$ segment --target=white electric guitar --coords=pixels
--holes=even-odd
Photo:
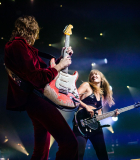
[[[48,84],[45,86],[44,91],[44,95],[55,103],[59,105],[65,107],[63,108],[71,109],[75,108],[79,106],[79,95],[76,86],[76,82],[78,78],[78,73],[76,70],[73,75],[68,74],[68,68],[67,66],[64,70],[60,71],[58,75],[56,76],[54,80],[53,80]],[[66,51],[69,46],[70,36],[72,33],[71,29],[74,27],[71,25],[67,25],[69,26],[66,26],[63,32],[64,32],[65,36],[65,46],[66,48],[62,56],[63,56],[63,58],[68,55]],[[50,64],[51,62],[51,67],[54,67],[55,63],[54,57],[53,59],[52,57]]]

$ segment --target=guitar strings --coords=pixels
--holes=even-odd
[[[134,105],[133,105],[119,109],[120,112],[122,112],[135,108]],[[89,119],[85,119],[83,120],[85,124],[88,124],[93,123],[92,119],[87,120]],[[112,111],[107,114],[105,113],[102,115],[99,116],[102,117],[103,115],[103,119],[105,117],[109,117],[107,116],[111,114],[115,111]],[[105,115],[104,116],[104,114],[105,114]],[[98,118],[98,117],[97,116],[97,118]]]
[[[90,120],[86,120],[85,118],[84,122],[87,124],[89,124],[93,123],[92,119]],[[87,122],[89,123],[86,123]]]

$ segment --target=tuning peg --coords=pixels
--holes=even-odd
[[[140,107],[140,102],[136,103],[136,101],[134,105],[136,109],[137,108]]]

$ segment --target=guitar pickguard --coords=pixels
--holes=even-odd
[[[76,72],[72,75],[66,74],[60,71],[60,72],[56,78],[55,76],[55,79],[45,86],[44,91],[44,95],[57,104],[63,106],[73,108],[77,107],[79,104],[79,95],[75,86],[76,81],[78,77],[78,72]],[[74,103],[73,101],[73,97],[77,102]],[[64,91],[64,92],[62,91],[63,89]]]
[[[68,74],[66,74],[60,71],[59,76],[56,81],[56,87],[60,90],[66,90],[67,92],[66,94],[71,93],[76,97],[78,98],[79,97],[78,94],[76,86],[75,88],[75,83],[78,77],[78,72],[76,72],[72,75]]]

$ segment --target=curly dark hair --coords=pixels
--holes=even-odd
[[[27,43],[30,45],[34,45],[35,40],[38,39],[39,39],[39,33],[40,29],[38,23],[33,16],[22,16],[24,17],[19,17],[15,22],[15,27],[13,31],[12,30],[12,34],[10,40],[10,41],[14,39],[14,37],[24,37],[22,38],[26,39]]]

